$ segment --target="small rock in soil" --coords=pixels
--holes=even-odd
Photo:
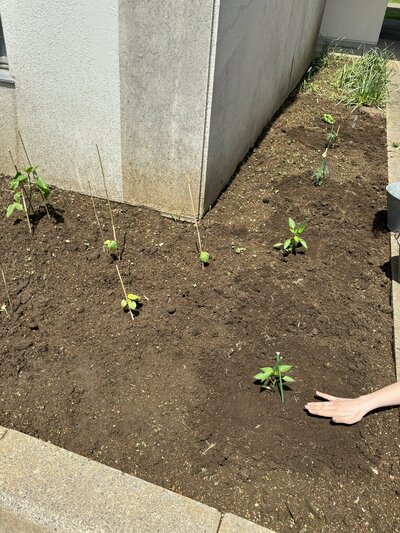
[[[172,315],[175,314],[176,311],[176,307],[174,306],[169,306],[167,309],[168,314]]]

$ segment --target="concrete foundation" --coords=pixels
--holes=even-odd
[[[104,0],[94,3],[87,0],[38,0],[33,8],[22,0],[4,0],[0,6],[10,72],[15,81],[15,87],[0,87],[0,103],[2,110],[0,137],[0,171],[12,172],[7,150],[12,148],[21,167],[26,164],[17,137],[17,128],[21,129],[32,160],[41,167],[41,172],[48,181],[63,188],[87,192],[89,179],[95,195],[104,196],[95,147],[98,142],[103,155],[109,193],[112,199],[150,207],[189,218],[193,215],[186,181],[191,180],[197,214],[201,215],[211,205],[263,128],[301,77],[312,59],[326,0],[206,0],[199,2],[184,0],[139,0],[135,2]]]

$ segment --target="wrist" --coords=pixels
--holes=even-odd
[[[372,410],[380,406],[377,403],[375,396],[374,398],[374,393],[370,393],[372,394],[363,395],[357,398],[360,403],[365,411],[365,413],[367,413]]]

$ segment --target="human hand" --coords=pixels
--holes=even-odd
[[[332,418],[332,422],[350,425],[359,422],[370,409],[365,398],[361,397],[353,399],[344,398],[340,398],[324,393],[316,391],[316,395],[329,401],[326,402],[313,402],[305,404],[305,408],[310,414],[319,416]]]

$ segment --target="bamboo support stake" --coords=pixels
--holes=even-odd
[[[20,130],[18,130],[18,133],[24,150],[26,158],[28,162],[30,167],[32,167],[32,164],[27,151],[22,135]],[[44,203],[47,215],[47,216],[50,220],[50,215],[45,197],[40,189],[39,190],[40,194]]]
[[[202,246],[200,234],[197,219],[197,217],[194,204],[193,196],[190,181],[188,178],[188,186],[191,202],[194,220],[196,230],[197,234],[199,250],[199,253],[202,253]],[[202,267],[204,270],[204,263],[202,263]]]
[[[31,225],[29,217],[29,214],[26,202],[25,195],[27,194],[26,191],[25,187],[23,183],[21,183],[22,189],[22,199],[25,213],[28,226],[30,234],[32,235],[33,234]],[[17,173],[19,172],[12,155],[11,150],[9,150],[9,154],[14,167]],[[30,204],[33,212],[33,207],[30,201]],[[27,195],[28,201],[29,199],[29,195]]]
[[[11,299],[8,291],[7,284],[4,271],[2,265],[0,265],[0,268],[4,285],[7,298],[9,303],[11,313],[12,311],[13,313],[13,308]]]
[[[106,183],[105,175],[101,157],[98,145],[96,143],[96,147],[98,155],[101,171],[107,200],[110,216],[113,232],[114,241],[118,243],[117,237],[116,236],[116,232],[113,215],[109,198],[108,191]]]
[[[125,298],[126,302],[128,302],[128,297],[123,280],[122,279],[118,265],[119,264],[115,264],[117,272],[121,285]],[[134,320],[134,317],[131,309],[128,309],[130,313],[132,320]]]
[[[103,250],[105,250],[104,243],[105,242],[103,230],[97,213],[93,195],[92,192],[91,185],[89,180],[87,180],[92,204],[97,225],[98,225],[100,231],[102,243]]]

